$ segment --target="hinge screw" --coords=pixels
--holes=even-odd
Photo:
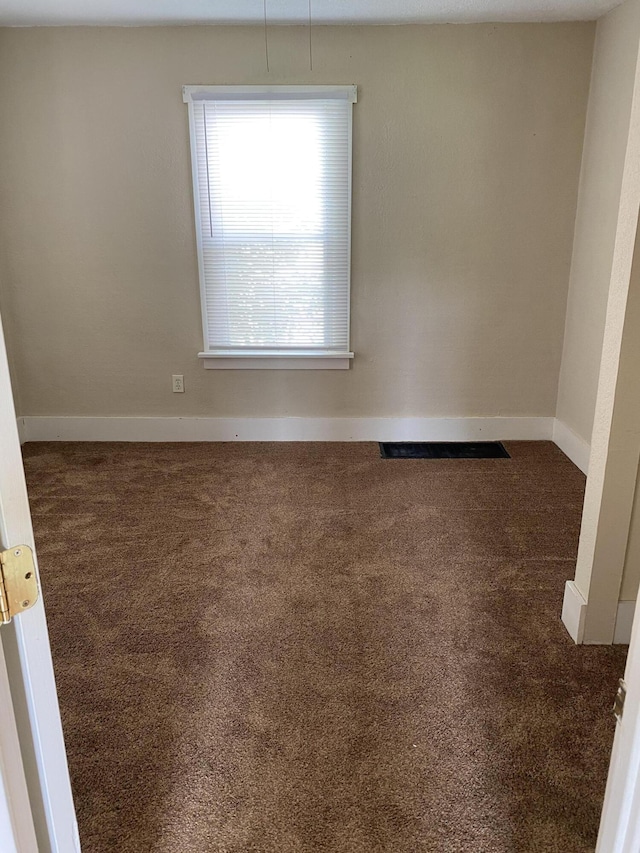
[[[14,551],[14,555],[17,557],[21,556],[22,552],[22,550],[21,549],[17,549]]]
[[[25,608],[28,607],[29,603],[29,600],[25,600],[22,602],[22,606]]]

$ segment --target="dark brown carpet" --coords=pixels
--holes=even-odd
[[[619,647],[574,647],[559,621],[564,581],[573,576],[584,478],[550,443],[507,443],[513,460],[441,461],[380,460],[376,444],[32,444],[24,452],[83,851],[198,853],[218,851],[370,853],[555,851],[577,853],[594,847],[614,726],[610,708],[626,650]]]

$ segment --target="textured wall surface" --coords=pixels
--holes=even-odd
[[[618,219],[623,168],[629,130],[630,116],[640,33],[640,0],[629,0],[598,22],[581,176],[564,344],[557,409],[558,417],[587,442],[591,440],[602,351],[606,312]]]
[[[21,415],[397,416],[555,415],[555,409],[594,31],[593,23],[574,24],[383,27],[318,27],[314,32],[314,70],[308,71],[308,34],[304,28],[273,28],[270,32],[271,74],[266,71],[261,28],[4,29],[0,33],[0,286]],[[196,356],[202,346],[186,108],[180,96],[183,83],[357,83],[360,99],[354,110],[352,346],[357,356],[350,371],[205,371]],[[186,394],[171,393],[171,373],[184,373]]]
[[[620,594],[620,601],[636,600],[640,579],[640,489],[637,477],[635,495],[632,513],[622,584]]]

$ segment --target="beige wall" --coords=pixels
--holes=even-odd
[[[2,286],[2,280],[0,277],[0,324],[2,324],[6,349],[15,408],[16,412],[21,412],[20,398],[18,380],[15,368],[14,357],[18,350],[17,341],[12,340],[15,334],[16,324],[9,322],[8,297],[8,288]]]
[[[404,416],[554,415],[556,400],[594,25],[577,24],[314,28],[314,72],[308,71],[307,32],[299,28],[270,29],[271,75],[265,73],[263,32],[258,28],[6,29],[0,32],[0,273],[2,302],[20,393],[20,415]],[[266,83],[357,83],[360,99],[354,110],[354,163],[352,345],[357,357],[350,371],[205,371],[195,355],[202,348],[186,111],[181,99],[182,83]],[[186,394],[171,394],[172,373],[185,374]]]
[[[621,601],[635,600],[640,584],[640,477],[636,477],[636,488],[633,507],[622,582],[620,596]]]
[[[640,230],[637,230],[626,306],[618,375],[616,379],[616,398],[622,399],[614,405],[614,427],[619,405],[622,405],[623,425],[616,447],[609,450],[608,461],[620,454],[622,458],[616,484],[619,493],[623,491],[622,483],[625,477],[630,481],[627,487],[627,499],[613,501],[610,510],[612,514],[608,523],[610,528],[616,525],[616,516],[622,518],[630,516],[619,599],[624,602],[636,600],[640,581],[640,469],[636,461],[640,458],[640,395],[638,391],[638,378],[640,374]],[[610,551],[605,562],[609,570],[614,560]],[[627,471],[621,467],[626,464]]]
[[[628,139],[630,115],[640,32],[640,0],[629,0],[598,21],[581,176],[563,354],[558,395],[557,416],[584,440],[590,443],[594,418],[608,295],[613,261],[623,168]]]

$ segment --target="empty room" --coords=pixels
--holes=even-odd
[[[638,853],[640,799],[640,640],[632,633],[640,574],[640,407],[636,401],[640,343],[640,0],[407,0],[91,0],[0,0],[0,714],[0,830],[10,853],[243,853],[588,853]]]

